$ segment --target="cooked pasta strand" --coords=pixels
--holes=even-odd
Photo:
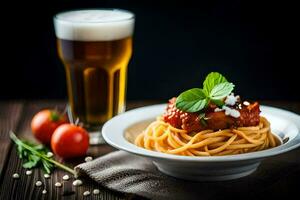
[[[258,126],[244,127],[239,127],[235,129],[227,129],[215,131],[211,130],[206,130],[195,133],[188,133],[186,130],[178,129],[163,121],[159,118],[148,126],[141,134],[136,137],[135,142],[136,145],[143,148],[160,152],[188,156],[214,156],[231,155],[262,150],[274,147],[280,144],[270,130],[270,124],[265,117],[260,117],[260,122]]]

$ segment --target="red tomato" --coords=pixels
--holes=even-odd
[[[41,142],[45,144],[50,144],[51,138],[52,135],[55,129],[62,124],[67,123],[67,122],[66,118],[57,112],[58,111],[46,109],[39,112],[34,116],[31,122],[31,128],[34,136]]]
[[[85,155],[88,149],[89,145],[89,137],[88,133],[84,128],[77,126],[73,124],[64,124],[60,126],[54,131],[54,132],[51,139],[51,147],[54,153],[64,158],[69,158],[81,156]]]

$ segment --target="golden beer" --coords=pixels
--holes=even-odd
[[[78,119],[88,128],[98,128],[109,119],[125,110],[126,85],[127,73],[127,66],[132,53],[132,38],[134,19],[133,14],[127,11],[119,10],[83,10],[81,11],[72,11],[58,14],[54,19],[57,41],[58,54],[64,65],[66,73],[69,103],[73,117],[73,119]]]

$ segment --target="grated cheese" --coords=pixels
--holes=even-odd
[[[231,93],[231,94],[227,96],[225,100],[225,104],[228,105],[232,106],[236,104],[236,103],[240,97],[237,95],[238,96],[234,96],[234,93]]]
[[[237,110],[224,105],[223,107],[222,105],[222,109],[218,108],[215,109],[214,112],[225,111],[225,115],[231,116],[235,118],[241,117],[240,116],[240,112]]]

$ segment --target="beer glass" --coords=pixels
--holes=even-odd
[[[54,16],[54,24],[57,41],[57,47],[59,56],[65,67],[69,102],[69,116],[75,120],[79,120],[90,132],[94,131],[100,134],[96,134],[91,135],[91,143],[102,143],[100,127],[109,119],[125,110],[126,85],[127,73],[127,66],[132,53],[132,38],[135,18],[133,13],[124,10],[114,9],[97,9],[93,10],[79,10],[63,12]]]

